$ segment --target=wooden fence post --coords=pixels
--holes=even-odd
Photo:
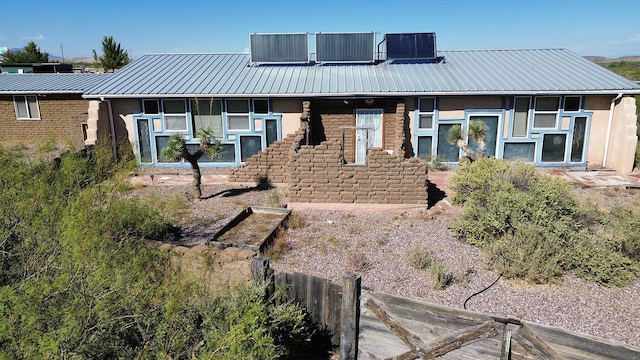
[[[265,287],[264,302],[269,301],[271,297],[275,292],[274,272],[270,268],[269,261],[268,257],[258,256],[253,258],[251,266],[252,277],[256,282],[258,284]]]
[[[341,322],[340,345],[341,360],[356,360],[358,351],[359,324],[360,310],[361,276],[353,273],[347,273],[343,275],[342,294],[342,307]]]

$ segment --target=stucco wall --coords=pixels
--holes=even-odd
[[[503,109],[503,101],[501,96],[451,96],[449,97],[440,97],[438,107],[439,111],[438,115],[440,120],[455,119],[464,119],[465,115],[465,110],[473,109],[474,110],[499,110]]]
[[[0,141],[34,143],[38,141],[53,139],[60,144],[71,142],[77,150],[84,146],[82,128],[81,123],[86,122],[89,104],[87,100],[82,99],[80,95],[50,94],[46,96],[38,96],[38,103],[40,114],[40,120],[17,120],[14,107],[13,96],[0,95]]]
[[[135,144],[135,135],[133,121],[133,114],[137,114],[141,112],[140,101],[136,99],[118,99],[116,100],[111,100],[111,107],[113,118],[113,124],[117,141],[121,141],[128,140],[131,144]]]
[[[622,97],[614,108],[614,113],[611,132],[609,148],[607,153],[606,166],[614,169],[621,174],[628,174],[632,172],[637,141],[636,130],[637,130],[636,119],[636,106],[634,97]]]
[[[592,112],[588,145],[587,160],[590,167],[595,168],[601,167],[603,164],[603,159],[608,123],[610,105],[611,101],[615,96],[586,96],[584,102],[584,108],[586,112]]]
[[[294,134],[299,129],[301,124],[300,117],[302,113],[302,100],[294,99],[274,99],[272,102],[272,112],[278,114],[282,114],[282,137],[284,138],[290,134]]]

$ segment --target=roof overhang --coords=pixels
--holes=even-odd
[[[583,90],[579,91],[564,90],[560,91],[553,90],[545,91],[502,91],[462,92],[397,92],[381,93],[377,92],[367,93],[301,93],[279,94],[97,94],[83,95],[83,98],[90,99],[129,99],[184,98],[303,98],[342,98],[346,97],[350,98],[383,97],[415,97],[438,96],[531,96],[554,95],[612,95],[617,96],[618,94],[629,95],[640,95],[640,89],[635,89],[631,90],[603,90],[587,91]]]

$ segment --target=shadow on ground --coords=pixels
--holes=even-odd
[[[430,181],[429,181],[427,186],[428,198],[427,209],[429,209],[436,205],[438,202],[446,198],[447,194],[442,190],[434,183]]]

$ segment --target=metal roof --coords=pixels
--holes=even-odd
[[[164,97],[232,97],[397,96],[503,94],[640,94],[640,86],[566,49],[543,49],[538,50],[489,50],[439,51],[438,55],[444,57],[444,61],[435,63],[386,61],[377,64],[363,65],[346,64],[266,65],[251,64],[249,54],[155,54],[145,55],[85,92],[86,98]]]
[[[113,74],[86,74],[64,73],[36,74],[0,74],[0,94],[51,94],[74,93],[81,94],[87,89],[94,86],[101,81],[106,79]]]

